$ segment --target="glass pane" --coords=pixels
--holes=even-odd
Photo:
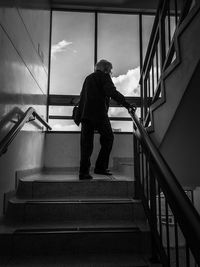
[[[113,130],[113,132],[133,132],[133,122],[131,121],[111,121],[111,125]]]
[[[113,65],[113,81],[119,91],[123,94],[127,96],[134,96],[139,94],[139,89],[138,84],[140,76],[140,70],[139,66],[140,62],[139,43],[139,19],[138,15],[106,14],[98,14],[98,60],[103,59],[109,60]]]
[[[114,107],[110,107],[108,113],[109,117],[130,117],[129,113],[128,113],[127,109],[123,108]]]
[[[176,25],[175,18],[176,17],[172,16],[170,18],[170,22],[171,36],[171,40],[173,37],[174,33],[176,29]]]
[[[94,67],[94,25],[95,27],[94,18],[94,13],[66,12],[53,11],[52,30],[51,64],[50,87],[50,94],[68,94],[66,95],[74,94],[79,94],[81,90],[83,82],[86,76],[93,71]]]
[[[139,119],[140,117],[141,119],[141,108],[137,108],[135,113]]]
[[[73,106],[50,106],[49,109],[49,115],[65,116],[71,116],[72,114]]]
[[[49,109],[49,115],[51,116],[55,115],[56,116],[71,116],[72,114],[73,106],[50,106]],[[111,117],[129,117],[130,119],[130,115],[127,110],[128,109],[126,109],[122,107],[110,107],[108,112],[108,116]],[[140,108],[137,108],[136,113],[137,116],[140,117]]]
[[[145,57],[148,45],[150,39],[151,31],[152,33],[152,28],[155,16],[149,15],[143,15],[142,18],[142,39],[143,43],[142,41],[143,55],[143,63],[145,58]]]
[[[57,120],[50,119],[49,122],[50,126],[51,126],[53,131],[80,131],[81,129],[81,124],[79,127],[72,121],[74,120],[59,120],[55,119]]]
[[[130,114],[128,112],[125,108],[111,107],[110,106],[108,113],[109,117],[126,117],[131,118]],[[138,108],[136,110],[136,114],[140,119],[141,114],[141,110],[142,109]]]
[[[167,55],[171,41],[173,37],[176,27],[175,21],[175,17],[174,16],[170,16],[170,22],[168,16],[166,16],[165,21],[165,35],[166,51],[166,57]]]
[[[81,129],[81,124],[79,127],[71,120],[61,120],[55,119],[57,120],[50,119],[49,122],[50,126],[51,126],[53,131],[80,131]],[[133,125],[132,121],[111,121],[111,125],[113,130],[113,132],[132,132],[133,130]]]

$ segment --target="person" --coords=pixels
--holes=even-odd
[[[111,77],[112,63],[106,60],[100,60],[95,66],[95,71],[91,74],[86,77],[84,82],[80,96],[79,107],[81,127],[81,153],[80,157],[79,180],[86,180],[94,178],[90,174],[90,158],[92,154],[93,150],[93,146],[94,132],[97,131],[100,135],[100,143],[101,147],[97,158],[95,166],[94,173],[98,174],[107,175],[112,175],[108,169],[110,152],[111,152],[113,143],[114,137],[108,115],[110,97],[130,111],[130,109],[135,110],[135,105],[131,105],[126,101],[124,96],[117,90],[112,81]]]

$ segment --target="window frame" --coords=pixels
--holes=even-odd
[[[55,8],[51,10],[50,23],[50,31],[49,54],[49,63],[48,82],[48,86],[47,109],[47,121],[54,119],[68,120],[72,120],[72,116],[54,115],[49,115],[49,106],[74,106],[78,102],[80,95],[66,95],[50,94],[50,89],[51,57],[52,35],[52,29],[53,11],[67,12],[71,12],[94,13],[95,17],[94,48],[94,65],[97,61],[97,53],[98,49],[97,45],[98,31],[98,14],[102,13],[115,14],[134,15],[138,15],[138,25],[139,29],[138,33],[140,61],[140,73],[142,67],[143,59],[143,55],[142,51],[143,51],[142,28],[142,15],[156,15],[152,12],[143,12],[113,11],[103,10],[99,11],[95,10],[77,9],[64,9],[60,10]],[[141,107],[142,88],[140,88],[140,97],[125,96],[126,101],[131,103],[135,103],[138,108],[142,108]],[[132,121],[131,117],[108,117],[112,121]],[[110,103],[110,107],[122,107],[111,99]],[[59,131],[53,130],[53,132],[80,133],[80,131]],[[124,131],[120,132],[113,132],[119,134],[123,134],[132,133],[129,131]]]

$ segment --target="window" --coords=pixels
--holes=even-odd
[[[52,28],[52,36],[51,59],[50,88],[50,94],[61,95],[79,95],[82,87],[82,84],[87,74],[93,71],[94,63],[94,25],[95,27],[94,18],[95,20],[94,13],[70,12],[63,12],[53,11]],[[64,118],[60,119],[50,119],[61,116],[70,117],[72,113],[73,106],[49,106],[49,112],[50,118],[49,122],[53,129],[53,130],[64,131],[78,131],[81,129],[76,126],[72,120]]]
[[[118,90],[132,101],[132,97],[140,97],[140,89],[139,85],[140,71],[139,15],[127,14],[119,14],[97,13],[97,24],[95,25],[95,12],[73,12],[53,11],[52,22],[52,35],[50,85],[49,112],[49,122],[53,130],[66,131],[80,131],[80,128],[75,125],[71,118],[72,110],[73,106],[78,100],[84,79],[89,74],[94,71],[95,57],[97,54],[97,60],[106,59],[112,62],[113,66],[113,81]],[[114,105],[109,108],[109,115],[113,130],[117,132],[132,132],[133,126],[130,116],[125,108]],[[140,115],[139,107],[136,114]]]
[[[51,63],[50,86],[50,94],[78,95],[80,93],[85,76],[89,73],[93,71],[94,65],[94,13],[66,12],[58,12],[53,12],[52,31],[52,45],[51,52],[52,50]]]
[[[139,95],[138,86],[140,75],[139,40],[139,19],[138,15],[107,14],[98,14],[98,21],[98,60],[104,58],[112,62],[113,66],[113,81],[119,91],[126,96],[134,96]]]

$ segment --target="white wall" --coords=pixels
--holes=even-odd
[[[47,9],[38,10],[36,5],[33,10],[23,6],[17,6],[21,1],[9,1],[10,7],[6,5],[6,0],[3,7],[0,3],[0,142],[14,124],[8,120],[7,115],[18,108],[24,112],[30,106],[34,107],[39,114],[46,118],[47,89],[48,77],[48,60],[50,24],[50,11]],[[19,170],[39,168],[43,166],[43,157],[44,135],[39,128],[30,123],[28,123],[10,146],[8,152],[0,158],[0,214],[2,213],[3,201],[3,194],[15,188],[15,171]]]
[[[26,170],[40,168],[43,166],[43,158],[44,134],[40,132],[21,131],[18,135],[13,142],[9,147],[6,153],[0,159],[0,171],[1,169],[0,176],[0,211],[2,214],[3,208],[3,203],[4,193],[15,190],[15,177],[16,171],[22,170]]]
[[[67,167],[78,167],[80,159],[80,133],[53,133],[53,132],[46,135],[45,152],[45,167],[49,167],[53,168],[60,167],[62,168]],[[113,157],[129,158],[133,158],[133,134],[115,134],[114,142],[113,147],[110,158],[110,167],[114,166],[113,165]],[[94,166],[99,150],[100,146],[99,145],[99,135],[96,133],[94,141],[94,149],[91,160],[92,166]]]

